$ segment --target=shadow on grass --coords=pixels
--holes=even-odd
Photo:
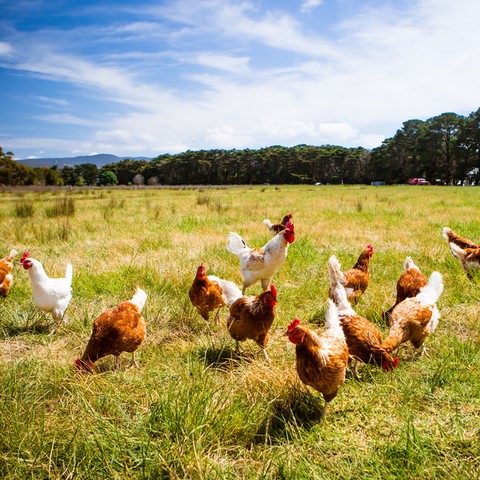
[[[238,355],[235,350],[229,347],[221,346],[220,347],[212,346],[211,347],[203,348],[199,351],[199,357],[205,364],[208,367],[224,371],[230,371],[233,369],[240,367],[240,365],[253,362],[257,357],[255,352],[240,351]]]
[[[271,410],[270,414],[260,426],[255,436],[253,444],[273,443],[281,443],[292,438],[296,430],[301,429],[310,429],[322,423],[324,408],[324,402],[322,396],[301,388],[294,388],[289,391],[288,396],[275,399],[271,406]]]
[[[12,337],[19,336],[26,334],[49,334],[53,327],[49,324],[45,324],[43,319],[39,319],[39,321],[32,323],[21,325],[13,321],[4,321],[1,326],[1,333],[4,338],[8,337]]]

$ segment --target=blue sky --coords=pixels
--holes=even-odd
[[[259,148],[272,145],[325,144],[372,148],[394,134],[406,119],[426,119],[447,111],[466,115],[480,107],[480,2],[473,0],[265,0],[111,1],[65,0],[0,0],[0,147],[14,153],[16,158],[59,157],[104,153],[135,157],[213,148]]]

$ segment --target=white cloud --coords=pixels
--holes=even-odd
[[[60,148],[110,152],[120,155],[172,153],[197,148],[253,148],[277,144],[292,145],[300,143],[374,147],[401,127],[402,122],[412,118],[426,118],[447,111],[466,114],[480,106],[480,58],[477,53],[480,36],[476,23],[480,15],[480,2],[436,0],[402,1],[402,9],[394,10],[387,2],[330,27],[336,33],[334,38],[327,37],[325,32],[308,30],[292,13],[273,9],[263,13],[251,2],[208,1],[171,3],[157,9],[151,21],[126,25],[112,34],[116,36],[121,31],[138,35],[155,30],[156,14],[178,22],[167,33],[163,24],[161,36],[179,40],[171,44],[153,41],[150,50],[143,52],[136,43],[134,49],[90,57],[61,53],[60,45],[49,46],[42,42],[33,46],[26,42],[21,56],[11,66],[42,78],[73,85],[79,91],[120,105],[120,114],[113,116],[112,111],[79,113],[64,106],[65,112],[43,116],[45,121],[90,126],[86,118],[96,118],[92,136],[81,141],[64,142],[53,139],[9,139],[8,148]],[[311,1],[301,4],[313,14],[320,1]],[[21,51],[22,43],[17,43],[15,53]],[[134,64],[140,57],[143,63]]]
[[[301,12],[304,13],[308,13],[312,10],[323,4],[323,0],[306,0],[302,2],[301,7]]]
[[[13,52],[13,50],[12,46],[8,43],[4,42],[0,42],[0,56],[4,56],[6,57],[10,56]]]
[[[44,115],[40,117],[41,119],[51,123],[68,124],[82,126],[98,126],[98,122],[96,122],[89,120],[73,116],[73,115],[62,113],[64,114],[58,114]]]
[[[195,60],[201,65],[202,65],[224,71],[238,74],[247,73],[250,71],[249,66],[249,57],[235,57],[205,52],[198,54]]]

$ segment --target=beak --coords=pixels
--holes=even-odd
[[[287,330],[281,335],[284,336],[288,336],[289,334],[288,330]]]

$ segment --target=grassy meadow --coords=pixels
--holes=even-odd
[[[0,477],[11,479],[349,479],[467,479],[480,477],[480,362],[479,275],[470,281],[449,251],[441,229],[445,226],[480,243],[480,188],[471,187],[257,186],[232,188],[184,189],[1,190],[0,195],[1,257],[15,247],[20,253],[14,271],[14,284],[7,299],[0,298]],[[355,310],[379,325],[384,335],[388,332],[380,313],[392,305],[406,255],[411,256],[427,277],[436,269],[444,275],[445,289],[438,303],[442,316],[437,329],[426,341],[431,357],[416,358],[410,345],[400,349],[398,368],[389,375],[372,366],[361,366],[359,381],[347,371],[347,380],[321,423],[322,397],[299,382],[295,369],[295,349],[282,334],[294,316],[318,331],[323,327],[328,291],[327,259],[334,253],[345,268],[352,267],[365,244],[374,244],[370,284]],[[244,341],[240,359],[234,355],[235,344],[225,328],[226,309],[221,312],[221,323],[208,326],[191,305],[187,294],[199,264],[204,261],[208,273],[241,283],[238,258],[226,251],[227,232],[237,231],[250,246],[263,246],[271,237],[262,220],[267,217],[275,222],[292,211],[296,236],[285,263],[274,279],[279,301],[268,350],[272,363],[267,365],[256,343]],[[92,321],[103,311],[131,297],[139,285],[149,294],[144,312],[148,338],[136,355],[141,368],[129,368],[130,355],[122,354],[122,368],[116,372],[112,356],[98,362],[96,375],[75,373],[72,362],[82,354],[91,332]],[[25,249],[42,262],[49,276],[63,276],[67,262],[74,264],[73,297],[65,316],[67,321],[50,336],[51,317],[33,307],[29,277],[17,263]],[[260,293],[259,283],[247,290],[248,295]]]

